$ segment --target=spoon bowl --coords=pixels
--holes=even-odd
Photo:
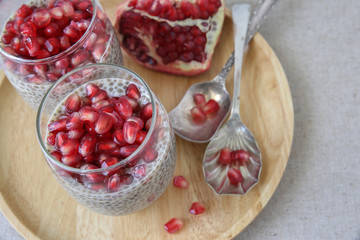
[[[216,78],[209,82],[204,82],[195,84],[190,87],[179,104],[169,114],[170,121],[176,134],[189,141],[196,142],[208,142],[224,120],[230,108],[230,97],[223,83],[219,83],[222,79]],[[216,115],[201,124],[195,124],[192,119],[190,112],[194,105],[193,94],[199,93],[204,95],[206,99],[214,99],[219,105],[219,109]]]

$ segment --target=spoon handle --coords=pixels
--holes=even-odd
[[[235,56],[235,65],[234,84],[233,93],[232,106],[230,116],[230,118],[235,117],[235,116],[240,118],[239,108],[240,102],[240,87],[242,67],[243,57],[245,51],[246,43],[246,38],[249,20],[250,14],[250,5],[246,4],[237,4],[232,6],[232,13],[234,26],[235,40],[234,38]]]
[[[264,22],[267,16],[267,15],[278,0],[260,0],[260,1],[255,8],[251,20],[249,21],[249,25],[246,40],[246,45],[248,44],[260,27]],[[234,55],[234,50],[231,55],[222,69],[218,75],[219,78],[224,80],[223,81],[224,83],[234,63],[235,56]]]

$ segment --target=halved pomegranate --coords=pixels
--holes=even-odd
[[[199,74],[205,71],[210,67],[213,54],[220,35],[225,16],[224,12],[225,6],[224,0],[127,0],[118,6],[116,16],[115,29],[119,32],[121,45],[126,52],[140,64],[155,70],[174,74],[190,76]]]

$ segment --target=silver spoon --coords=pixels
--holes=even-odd
[[[194,142],[209,142],[225,118],[230,108],[230,96],[226,89],[225,84],[226,79],[234,63],[234,52],[233,52],[220,72],[215,78],[208,82],[199,83],[195,84],[189,88],[180,102],[169,114],[171,124],[175,133],[186,140]],[[220,108],[216,115],[212,118],[207,119],[206,123],[200,124],[194,124],[190,114],[191,109],[194,107],[193,94],[200,93],[204,95],[206,99],[213,99],[218,102]],[[245,45],[247,45],[264,21],[268,12],[270,11],[272,7],[278,0],[261,0],[255,8],[251,21],[249,21],[249,25],[246,37]],[[238,13],[233,13],[233,16],[238,15]]]
[[[250,13],[248,4],[237,4],[232,7],[235,37],[235,63],[234,86],[232,105],[229,119],[215,134],[206,149],[203,164],[204,175],[207,182],[217,194],[244,194],[253,186],[257,183],[261,167],[261,155],[255,139],[252,134],[242,122],[240,118],[240,85],[243,57],[246,46],[245,37]],[[243,158],[236,160],[229,154],[237,150],[245,151],[246,156],[250,158]],[[220,160],[220,154],[222,149],[227,149],[228,161]]]

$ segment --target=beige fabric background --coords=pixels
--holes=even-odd
[[[235,238],[236,240],[279,239],[289,240],[316,239],[335,239],[360,240],[360,43],[360,0],[341,1],[337,0],[280,0],[261,29],[261,33],[273,48],[284,67],[292,93],[295,113],[295,126],[293,146],[287,168],[278,188],[271,200],[255,220],[241,233]],[[22,238],[0,213],[0,239],[15,240]],[[227,0],[227,4],[241,1]],[[255,5],[255,1],[247,0],[250,4]]]

